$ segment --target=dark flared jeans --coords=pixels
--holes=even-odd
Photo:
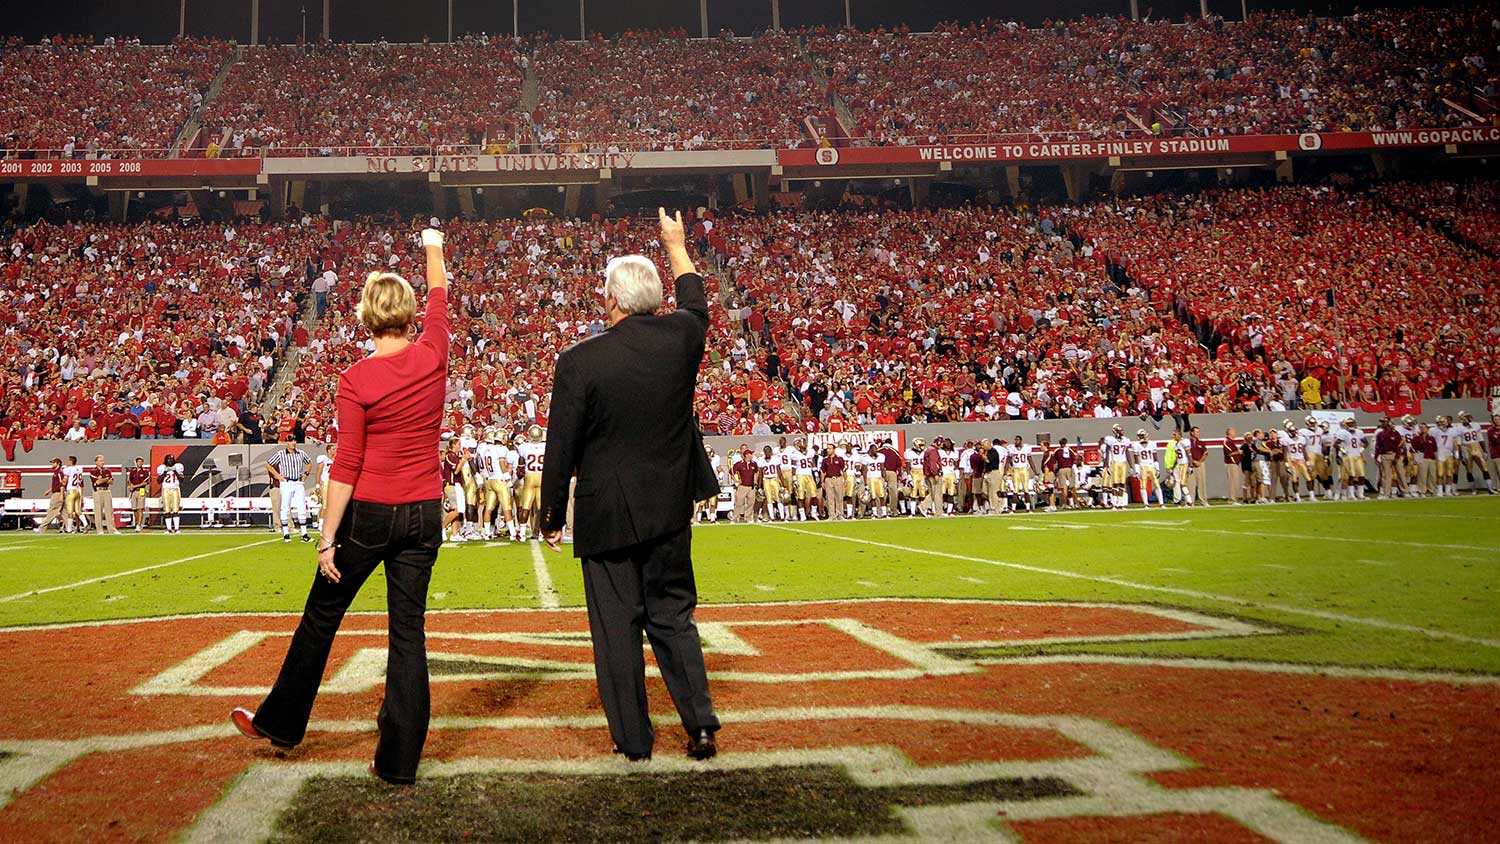
[[[258,709],[253,723],[263,734],[280,743],[295,745],[303,739],[334,637],[350,604],[376,567],[385,562],[388,597],[389,645],[385,694],[378,720],[380,736],[375,755],[376,770],[388,782],[413,782],[429,725],[430,699],[424,624],[428,584],[441,541],[441,505],[438,499],[391,506],[354,500],[349,506],[336,537],[335,564],[342,578],[333,584],[316,573],[302,616],[273,689]]]

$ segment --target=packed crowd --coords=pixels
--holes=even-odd
[[[450,44],[394,45],[321,44],[313,47],[291,46],[249,48],[231,69],[218,96],[207,107],[202,121],[207,138],[226,155],[327,155],[342,147],[420,150],[439,145],[468,145],[502,152],[527,136],[525,122],[519,111],[523,55],[510,39],[469,37]]]
[[[215,73],[229,54],[229,46],[222,41],[184,38],[165,46],[146,46],[137,41],[109,39],[98,45],[90,39],[57,37],[32,46],[10,38],[0,50],[0,84],[6,93],[0,100],[0,156],[19,150],[50,150],[65,157],[129,157],[157,153],[169,147],[191,112],[200,104]]]
[[[1065,212],[1145,289],[1157,310],[1176,313],[1194,328],[1201,342],[1217,350],[1216,367],[1228,359],[1247,371],[1234,377],[1233,405],[1258,408],[1277,403],[1289,408],[1338,401],[1352,404],[1446,397],[1478,397],[1500,381],[1496,342],[1500,334],[1500,260],[1456,244],[1432,228],[1382,202],[1375,193],[1324,186],[1285,186],[1262,190],[1238,190],[1124,201]]]
[[[1381,185],[1378,192],[1384,201],[1434,225],[1446,227],[1456,236],[1493,255],[1500,254],[1500,185],[1492,181],[1475,180],[1466,182],[1440,181],[1425,183],[1403,182]]]
[[[541,93],[534,118],[541,142],[567,150],[745,148],[796,146],[808,138],[799,123],[819,109],[822,98],[794,37],[772,32],[745,41],[722,37],[707,45],[690,41],[683,32],[627,33],[613,42],[598,37],[581,44],[551,40],[537,48],[535,67]]]
[[[1263,11],[1240,23],[1212,17],[1178,22],[1090,16],[1031,28],[1014,22],[939,26],[933,33],[817,29],[695,42],[679,31],[628,32],[614,40],[538,42],[470,35],[452,44],[244,47],[216,98],[205,105],[202,123],[218,154],[324,154],[342,146],[420,149],[448,143],[508,149],[530,140],[563,150],[742,148],[810,143],[801,121],[822,118],[836,96],[846,105],[861,143],[933,143],[987,135],[1099,138],[1171,133],[1203,135],[1444,127],[1497,121],[1493,105],[1500,90],[1500,17],[1487,5],[1444,8],[1381,9],[1333,19]],[[57,38],[33,47],[9,40],[0,54],[0,77],[9,95],[0,108],[0,130],[10,148],[128,149],[166,147],[199,103],[230,48],[222,42],[181,39],[166,47]],[[538,83],[538,102],[530,113],[522,108],[522,81],[530,66]]]
[[[1184,429],[1193,413],[1251,409],[1279,411],[1480,395],[1500,383],[1500,258],[1458,243],[1388,200],[1457,188],[1439,183],[1379,187],[1292,186],[1159,196],[1033,209],[966,208],[891,212],[792,212],[758,216],[701,214],[692,229],[696,248],[723,281],[708,281],[715,312],[696,402],[706,431],[739,435],[851,430],[898,423],[1143,415]],[[0,351],[11,363],[0,375],[0,430],[30,438],[97,437],[155,433],[207,436],[232,427],[208,418],[226,405],[248,416],[289,344],[300,352],[284,403],[248,418],[275,420],[267,429],[320,441],[335,439],[332,408],[337,373],[369,350],[354,313],[364,273],[379,268],[422,279],[421,252],[406,220],[333,222],[308,214],[286,225],[34,225],[6,233],[0,273],[9,302]],[[563,347],[604,328],[596,300],[607,259],[628,252],[656,253],[653,226],[635,221],[543,218],[448,222],[454,339],[447,424],[453,430],[494,424],[512,433],[547,421],[552,362]],[[311,291],[319,307],[310,331],[293,322],[300,298]],[[1479,204],[1493,185],[1465,186]],[[1494,226],[1494,208],[1473,215]]]
[[[240,416],[255,408],[286,344],[295,336],[298,301],[306,293],[306,259],[318,260],[327,239],[319,227],[147,224],[128,227],[108,224],[75,224],[59,227],[42,222],[1,235],[0,280],[6,304],[0,336],[0,428],[9,444],[45,439],[87,440],[114,437],[213,436],[234,423],[226,409]]]

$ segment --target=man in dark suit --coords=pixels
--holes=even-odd
[[[617,751],[632,759],[649,759],[655,739],[648,714],[641,638],[644,631],[689,738],[687,754],[701,760],[713,756],[719,723],[711,702],[700,640],[693,616],[697,598],[691,556],[692,503],[718,495],[718,485],[695,422],[693,399],[709,318],[703,284],[687,254],[681,215],[671,218],[659,210],[662,240],[675,277],[676,311],[658,316],[663,289],[653,261],[638,254],[612,260],[607,269],[603,296],[609,329],[563,350],[556,362],[540,503],[542,538],[559,552],[570,481],[576,473],[574,551],[582,564],[599,691]]]

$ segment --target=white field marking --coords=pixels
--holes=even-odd
[[[540,542],[533,540],[530,544],[531,553],[541,609],[556,609],[560,607],[560,597],[554,586]]]
[[[724,753],[707,763],[671,756],[658,756],[647,767],[654,773],[684,773],[711,770],[775,770],[793,767],[830,766],[842,768],[859,787],[951,786],[995,780],[1049,777],[1064,780],[1077,793],[1064,796],[1012,801],[982,800],[945,806],[900,809],[897,815],[908,829],[898,840],[921,842],[993,841],[997,833],[1015,842],[1013,831],[995,826],[997,817],[1007,821],[1086,817],[1126,817],[1157,814],[1220,814],[1273,841],[1313,844],[1354,844],[1363,840],[1278,797],[1272,790],[1236,787],[1164,788],[1145,775],[1193,767],[1194,763],[1107,722],[1086,718],[891,706],[753,710],[722,715],[735,723],[761,723],[864,720],[933,724],[940,723],[1053,732],[1090,751],[1090,755],[1038,760],[1001,760],[948,765],[917,766],[901,751],[885,746]],[[314,777],[364,777],[363,762],[256,763],[229,787],[223,798],[202,815],[182,839],[188,844],[222,844],[265,839],[306,781]],[[418,776],[436,778],[478,774],[542,773],[579,777],[637,775],[640,769],[621,759],[603,755],[588,759],[473,759],[423,762]],[[599,717],[433,719],[433,729],[596,729],[604,723]],[[369,722],[353,722],[363,732],[373,728]]]
[[[1359,559],[1355,562],[1366,565],[1379,566],[1388,566],[1392,564],[1390,562],[1370,559]]]
[[[1060,522],[1052,526],[1065,529],[1076,530],[1085,530],[1090,529],[1094,526],[1089,525],[1073,524],[1064,522]]]
[[[1180,568],[1168,567],[1164,567],[1159,570],[1169,572],[1187,574],[1194,574],[1193,570]]]
[[[1111,576],[1101,576],[1039,566],[996,560],[817,532],[776,525],[775,529],[834,540],[874,546],[910,553],[934,556],[1091,582],[1104,583],[1121,587],[1248,607],[1402,632],[1412,633],[1500,649],[1500,639],[1469,636],[1464,634],[1392,622],[1381,619],[1310,609],[1286,604],[1255,601],[1239,597],[1182,588],[1142,583]],[[1230,532],[1243,536],[1241,532]]]
[[[127,599],[127,595],[112,595],[104,598],[102,602],[111,603]]]
[[[856,581],[857,585],[863,586],[869,588],[879,588],[880,584],[865,580]]]
[[[0,553],[15,551],[26,550],[25,547],[18,545],[13,545],[11,546],[0,546]]]
[[[1048,528],[1034,526],[1018,525],[1010,525],[1007,529],[1014,531],[1044,531]]]
[[[1356,509],[1341,509],[1341,505],[1331,503],[1319,508],[1320,512],[1327,511],[1339,516],[1357,516],[1389,519],[1391,514],[1384,512],[1371,512],[1362,508]],[[1477,515],[1466,515],[1411,512],[1401,512],[1400,517],[1404,519],[1413,518],[1420,518],[1454,520],[1473,521]]]
[[[432,599],[440,601],[446,599],[448,592],[437,592],[432,594]]]
[[[240,551],[250,548],[279,541],[279,539],[266,539],[260,541],[199,554],[152,565],[79,581],[69,584],[32,590],[7,596],[0,597],[0,603],[5,603],[21,599],[54,592],[61,591],[164,568],[213,556]]]
[[[961,576],[956,579],[973,584],[982,585],[986,583],[984,580],[968,576]]]
[[[755,588],[760,591],[767,592],[772,592],[776,591],[776,587],[772,585],[760,584],[755,584]]]
[[[1146,526],[1179,526],[1188,524],[1188,520],[1160,520],[1134,519],[1121,523],[1126,524]]]
[[[1109,654],[1070,654],[1004,657],[982,657],[975,660],[975,664],[987,666],[1032,665],[1104,665],[1139,666],[1192,670],[1237,671],[1266,674],[1283,674],[1333,677],[1343,679],[1424,683],[1439,683],[1463,686],[1500,686],[1500,675],[1473,674],[1462,672],[1349,667],[1332,665],[1187,657],[1150,657]]]
[[[1470,550],[1500,554],[1500,547],[1459,544],[1434,543],[1386,539],[1328,536],[1293,533],[1272,533],[1255,530],[1236,530],[1178,526],[1186,523],[1160,523],[1135,520],[1119,522],[1119,526],[1149,529],[1234,536],[1245,538],[1273,538],[1324,542],[1328,541],[1365,544],[1396,545],[1420,548]]]
[[[966,663],[947,656],[946,649],[1112,642],[1169,641],[1273,634],[1280,631],[1238,620],[1184,610],[1145,605],[1050,603],[1043,606],[1111,609],[1167,619],[1197,628],[1191,630],[1104,636],[1074,636],[1005,640],[912,642],[849,618],[771,619],[700,623],[699,630],[705,653],[754,657],[761,653],[736,632],[736,628],[804,626],[822,624],[844,633],[869,648],[881,651],[905,662],[910,668],[815,672],[799,674],[746,671],[713,671],[711,678],[762,683],[872,679],[908,679],[937,674],[973,673]],[[266,694],[268,687],[223,687],[200,685],[203,678],[268,638],[289,638],[287,631],[240,631],[137,686],[130,694],[143,695],[252,696]],[[588,679],[591,663],[530,657],[462,654],[450,651],[429,652],[431,662],[457,662],[496,666],[493,671],[480,670],[434,677],[434,682],[480,681],[513,679],[558,680]],[[356,694],[384,683],[387,651],[377,648],[358,648],[322,687],[323,694]],[[592,641],[582,632],[436,632],[428,632],[429,640],[496,642],[590,649]],[[385,629],[350,628],[340,631],[343,637],[385,637]],[[1007,605],[1023,605],[1027,602],[986,602]]]
[[[1287,571],[1294,571],[1297,570],[1293,567],[1277,564],[1259,564],[1263,567]]]
[[[221,594],[213,597],[209,599],[211,603],[221,603],[230,600],[234,596],[227,594]]]

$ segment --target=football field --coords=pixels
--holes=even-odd
[[[443,547],[429,589],[433,726],[420,785],[396,792],[358,777],[371,750],[384,666],[384,582],[378,572],[366,585],[335,648],[308,740],[284,759],[233,735],[225,716],[232,705],[254,706],[271,682],[315,570],[312,548],[262,531],[225,530],[109,537],[0,533],[0,712],[0,841],[450,841],[629,840],[1464,841],[1494,838],[1500,772],[1500,497],[1467,498],[704,527],[694,532],[702,634],[723,727],[720,759],[695,767],[682,758],[669,697],[652,678],[658,757],[634,769],[612,756],[593,688],[579,563],[530,543],[476,542]],[[120,778],[144,766],[157,800],[132,805]],[[704,825],[696,800],[712,803],[721,822]]]

